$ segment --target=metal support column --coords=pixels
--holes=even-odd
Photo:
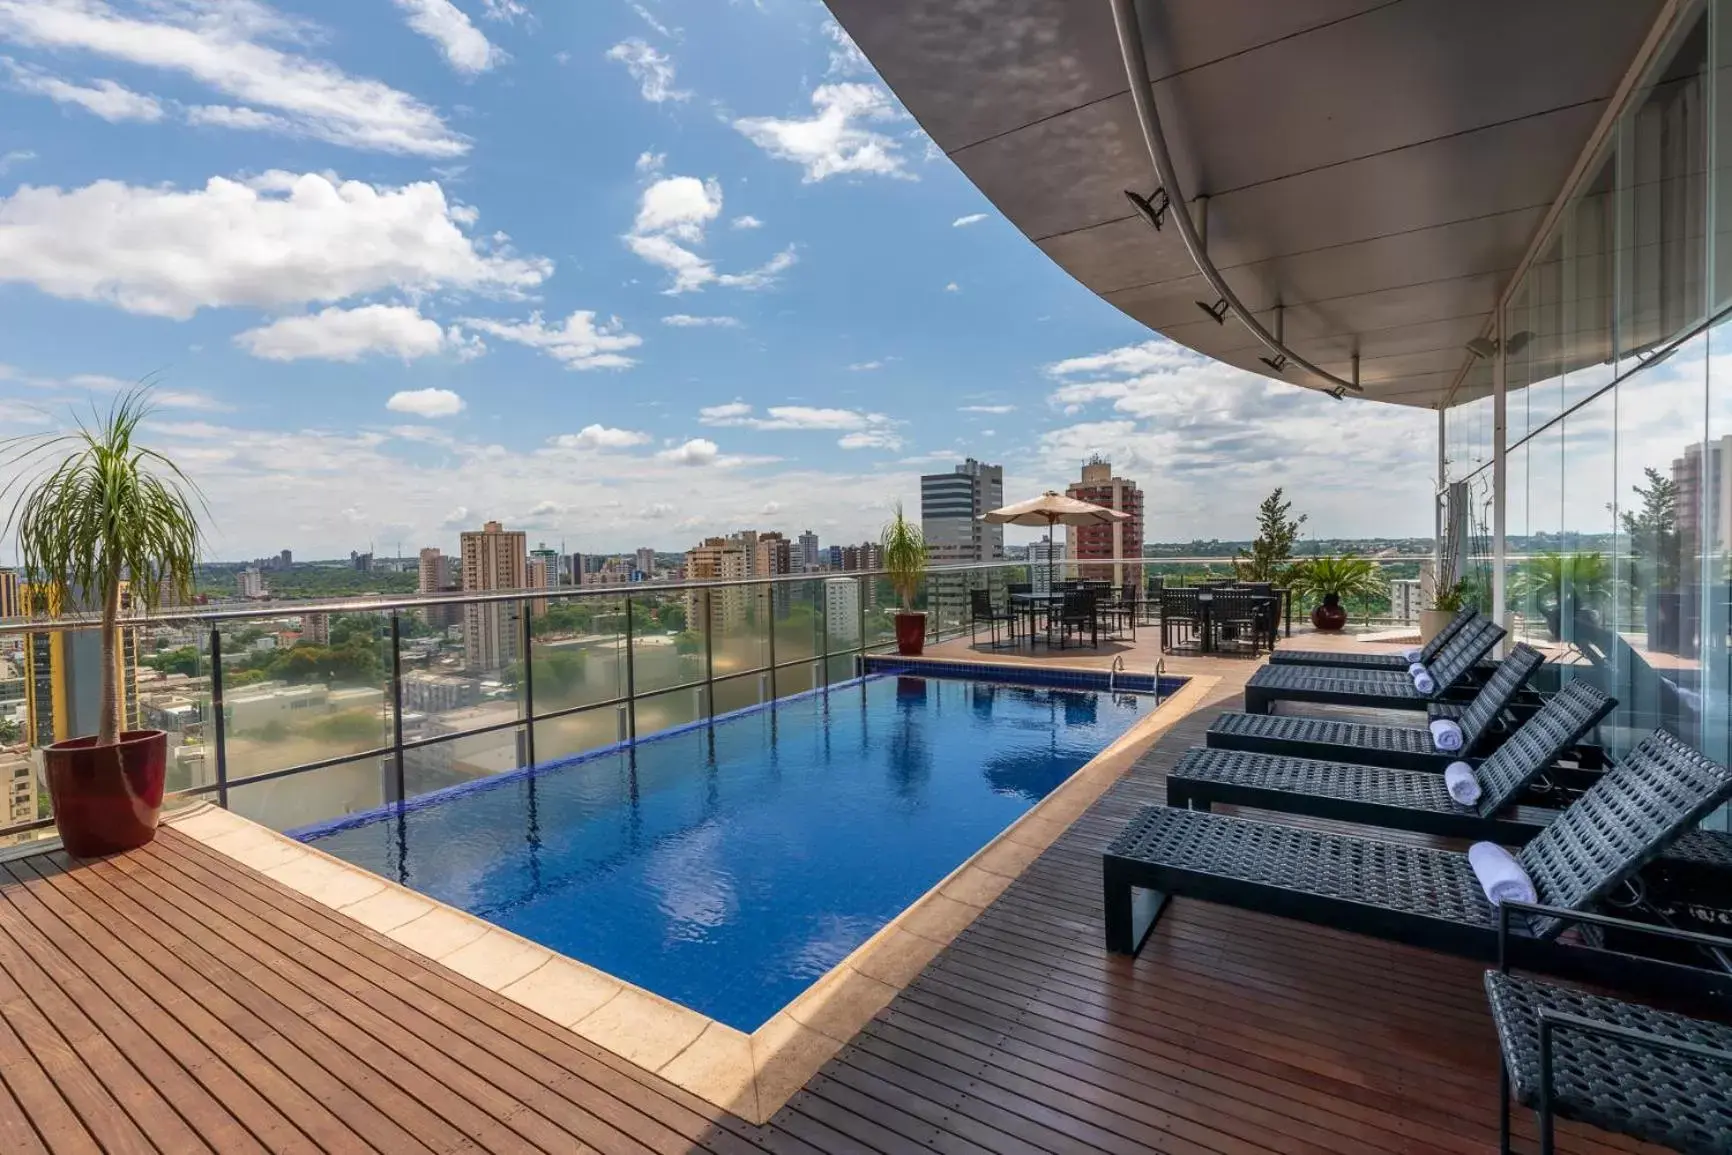
[[[520,620],[520,647],[523,665],[522,689],[523,693],[522,711],[524,719],[522,765],[533,767],[536,763],[534,711],[533,702],[532,624],[529,603],[520,601],[516,604]]]
[[[713,681],[714,631],[713,588],[701,589],[704,611],[704,638],[705,676],[703,690],[706,716],[713,719],[715,715]]]
[[[1494,404],[1493,457],[1492,479],[1493,497],[1491,613],[1492,619],[1507,630],[1511,625],[1506,607],[1507,411],[1507,363],[1503,348],[1502,309],[1495,320],[1498,348],[1493,361]],[[1507,635],[1500,648],[1508,646]]]
[[[390,620],[391,658],[391,677],[393,713],[394,795],[393,801],[400,805],[406,800],[406,775],[403,724],[403,707],[400,618],[398,611],[393,609]]]
[[[632,598],[628,595],[625,600],[625,644],[626,702],[628,725],[628,740],[636,741],[635,695],[635,674],[633,652],[634,646],[633,613]]]
[[[221,628],[213,626],[211,632],[209,656],[211,667],[211,707],[215,754],[215,767],[218,804],[225,809],[229,807],[228,779],[226,759],[226,723],[224,713],[224,696],[222,668]]]
[[[778,697],[777,684],[777,663],[775,629],[774,586],[767,583],[763,587],[765,617],[768,643],[769,685],[769,697],[773,701]]]

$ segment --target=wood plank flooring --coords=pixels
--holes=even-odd
[[[1185,663],[1223,676],[1215,701],[1176,727],[764,1127],[751,1126],[707,1105],[520,1008],[169,830],[143,851],[91,864],[43,854],[0,865],[0,1152],[296,1152],[937,1152],[1044,1155],[1095,1152],[1487,1152],[1496,1149],[1496,1052],[1475,964],[1299,923],[1191,902],[1176,902],[1135,962],[1103,950],[1098,852],[1137,806],[1161,799],[1164,768],[1200,737],[1214,710],[1231,703],[1252,662]],[[1641,1150],[1589,1131],[1564,1128],[1565,1152]]]

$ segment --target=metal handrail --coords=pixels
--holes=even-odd
[[[1277,374],[1287,361],[1337,387],[1327,391],[1338,398],[1346,391],[1364,392],[1358,380],[1347,380],[1323,370],[1299,354],[1266,329],[1242,303],[1213,262],[1189,212],[1164,135],[1153,96],[1153,82],[1149,72],[1134,0],[1111,0],[1114,23],[1137,117],[1144,140],[1184,245],[1196,267],[1235,316],[1282,365],[1271,363]]]

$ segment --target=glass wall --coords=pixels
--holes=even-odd
[[[1503,493],[1491,490],[1484,371],[1492,359],[1473,365],[1444,419],[1446,479],[1478,485],[1506,514],[1504,618],[1514,636],[1548,649],[1568,678],[1590,679],[1620,701],[1602,735],[1615,749],[1626,749],[1656,726],[1671,731],[1722,761],[1731,753],[1729,693],[1732,689],[1732,556],[1732,319],[1732,79],[1732,0],[1712,0],[1686,9],[1646,77],[1626,104],[1603,151],[1508,297],[1500,320],[1506,389],[1507,437]]]

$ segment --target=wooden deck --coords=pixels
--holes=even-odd
[[[1161,799],[1163,767],[1201,736],[1212,706],[1177,726],[763,1128],[731,1118],[563,1030],[170,830],[144,851],[89,864],[44,854],[6,863],[0,876],[0,1152],[496,1151],[1069,1153],[1074,1152],[1487,1152],[1495,1149],[1496,1056],[1476,965],[1408,948],[1190,901],[1175,902],[1136,962],[1103,952],[1098,852],[1136,806]],[[1226,704],[1254,663],[1191,659],[1223,677],[1217,696]],[[1566,1128],[1561,1149],[1582,1152],[1641,1149]]]

